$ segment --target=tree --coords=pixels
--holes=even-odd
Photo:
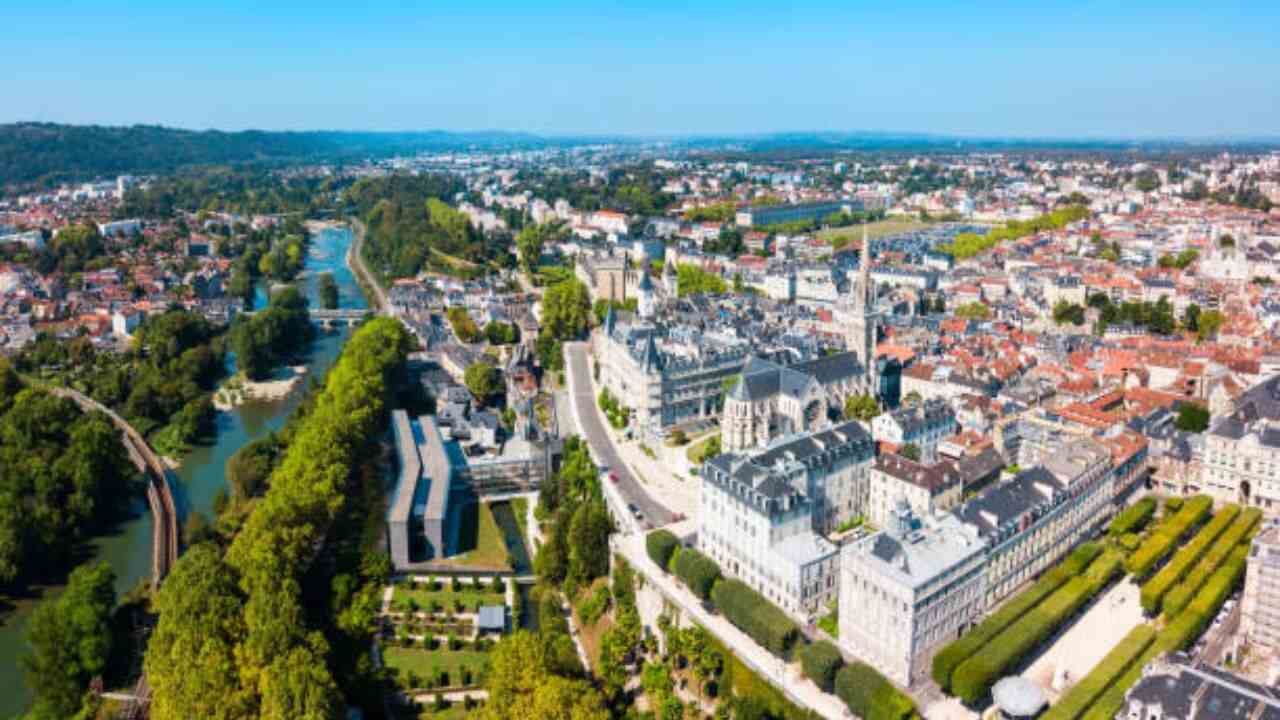
[[[26,635],[33,652],[21,661],[27,680],[36,697],[30,718],[70,718],[79,711],[90,680],[103,673],[111,647],[110,617],[115,605],[114,572],[104,561],[98,561],[77,567],[70,575],[66,589],[61,595],[37,605]]]
[[[148,644],[144,667],[152,692],[151,716],[157,720],[174,720],[197,717],[229,719],[255,715],[252,693],[240,686],[236,648],[246,632],[243,610],[244,599],[236,586],[234,573],[222,562],[217,549],[209,545],[196,545],[183,554],[166,580],[155,600],[159,620]]]
[[[473,343],[480,339],[481,333],[475,322],[464,307],[452,306],[446,312],[446,316],[453,330],[462,343]]]
[[[922,402],[923,398],[919,391],[913,390],[904,395],[903,403],[908,406],[912,406]]]
[[[1187,307],[1184,313],[1184,317],[1183,324],[1186,329],[1197,333],[1199,329],[1199,321],[1201,310],[1197,304],[1191,302]]]
[[[818,641],[802,648],[798,653],[804,674],[825,692],[832,692],[836,675],[843,664],[843,658],[838,649],[828,641]]]
[[[326,272],[318,275],[318,294],[320,301],[321,307],[325,309],[337,309],[339,300],[339,292],[338,287],[332,273]]]
[[[1207,408],[1196,403],[1183,402],[1178,410],[1178,415],[1175,421],[1175,427],[1186,432],[1199,433],[1207,429],[1209,425],[1210,414]]]
[[[570,548],[568,574],[569,578],[582,583],[608,574],[609,558],[608,536],[613,530],[612,522],[602,502],[598,501],[581,503],[574,512],[569,523],[568,539]]]
[[[546,244],[557,240],[565,233],[562,225],[558,223],[545,223],[536,225],[527,225],[518,232],[515,242],[520,266],[526,272],[531,272],[537,267],[539,259]]]
[[[1198,339],[1202,341],[1216,336],[1224,323],[1225,317],[1220,311],[1211,309],[1200,314],[1198,321],[1197,334]]]
[[[501,640],[490,654],[490,669],[485,682],[490,696],[480,715],[487,720],[523,720],[527,718],[545,718],[549,720],[606,720],[609,716],[602,696],[589,682],[559,672],[545,642],[536,635],[522,630]]]
[[[665,572],[668,568],[672,556],[679,546],[679,539],[668,530],[661,529],[651,532],[646,538],[646,549],[649,556],[657,566]]]
[[[991,314],[990,308],[986,305],[980,302],[972,302],[956,308],[955,315],[964,319],[979,320],[985,320],[990,318]]]
[[[1053,309],[1053,319],[1057,325],[1063,325],[1069,323],[1076,326],[1084,325],[1085,319],[1085,311],[1083,307],[1077,304],[1068,302],[1067,300],[1059,300],[1055,305]]]
[[[542,326],[552,339],[559,341],[576,339],[588,330],[591,307],[586,286],[574,277],[549,287],[543,296],[543,307]]]
[[[678,264],[677,269],[677,293],[680,298],[693,294],[720,294],[726,292],[727,288],[726,284],[720,276],[691,264]]]
[[[861,394],[857,395],[851,395],[845,400],[844,415],[846,419],[869,422],[881,413],[880,407],[874,397],[868,394]]]
[[[518,342],[518,330],[514,324],[491,321],[485,326],[484,331],[485,336],[491,345],[509,345]]]
[[[469,366],[464,373],[464,381],[466,386],[479,403],[487,404],[494,398],[501,394],[503,390],[499,371],[492,365],[486,362],[476,362]]]
[[[921,451],[919,447],[913,443],[907,443],[901,447],[898,454],[909,460],[915,461],[919,461],[921,456]]]

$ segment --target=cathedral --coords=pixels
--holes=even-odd
[[[836,316],[844,330],[847,351],[791,365],[783,365],[756,357],[750,359],[727,395],[721,419],[721,443],[724,451],[730,452],[767,447],[776,439],[800,433],[810,433],[831,425],[831,415],[841,416],[846,398],[861,394],[876,395],[879,382],[875,352],[879,321],[874,310],[874,287],[869,273],[870,261],[869,241],[864,228],[859,274],[853,290],[839,305]]]

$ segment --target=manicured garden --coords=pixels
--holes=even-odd
[[[491,581],[483,581],[477,584],[467,580],[451,582],[437,580],[415,583],[407,581],[395,585],[391,606],[394,612],[429,612],[436,613],[446,610],[457,612],[476,612],[479,605],[505,605],[505,585],[499,577]]]
[[[434,650],[421,646],[410,647],[386,646],[382,649],[384,663],[392,672],[399,687],[406,691],[439,688],[461,688],[478,686],[482,681],[488,661],[488,652],[472,649],[450,650],[447,643],[440,643]]]
[[[1225,505],[1187,541],[1183,541],[1205,518],[1211,505],[1206,498],[1191,498],[1153,530],[1139,550],[1146,549],[1146,555],[1132,566],[1151,574],[1142,591],[1143,609],[1157,618],[1132,630],[1104,659],[1074,685],[1045,714],[1043,720],[1111,720],[1123,708],[1125,695],[1151,660],[1165,653],[1184,650],[1193,645],[1227,600],[1242,585],[1250,540],[1261,519],[1261,511],[1252,508],[1243,510],[1233,505]],[[1163,567],[1156,569],[1158,562],[1149,560],[1153,555],[1163,560],[1177,546],[1177,550]]]

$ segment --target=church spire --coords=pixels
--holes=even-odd
[[[856,290],[857,295],[855,299],[859,307],[866,307],[870,305],[871,291],[870,269],[871,259],[869,237],[867,224],[863,223],[862,244],[860,251],[859,280]]]

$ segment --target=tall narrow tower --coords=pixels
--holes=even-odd
[[[874,283],[870,275],[871,254],[868,230],[864,224],[858,275],[851,293],[845,315],[846,346],[855,353],[867,372],[867,390],[873,394],[878,392],[878,375],[875,363],[875,351],[878,333],[878,317],[875,311],[875,296]]]

